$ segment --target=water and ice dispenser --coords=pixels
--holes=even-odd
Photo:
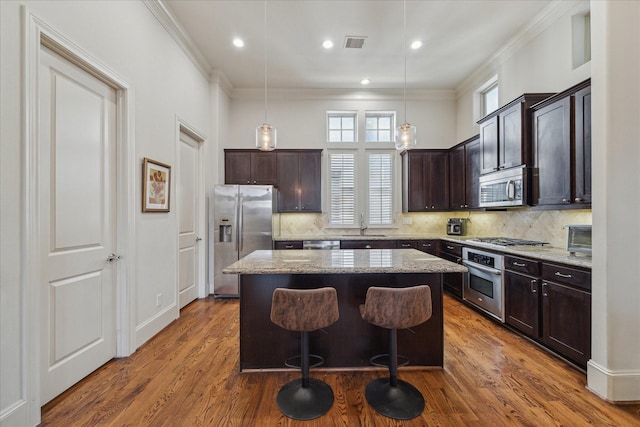
[[[219,225],[219,242],[231,242],[232,240],[232,225],[230,220],[228,219],[221,219]]]

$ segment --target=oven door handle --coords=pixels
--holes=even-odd
[[[501,270],[494,269],[490,268],[480,265],[464,260],[463,259],[462,264],[468,267],[474,268],[479,270],[485,272],[498,276],[501,275]]]

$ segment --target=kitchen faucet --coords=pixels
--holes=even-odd
[[[364,217],[363,213],[360,213],[360,235],[363,236],[365,231],[368,227],[365,221],[364,222]]]

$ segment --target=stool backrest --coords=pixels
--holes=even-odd
[[[273,323],[287,330],[300,331],[312,331],[326,327],[336,322],[339,318],[339,314],[336,289],[332,287],[325,287],[316,289],[299,289],[277,288],[273,291],[270,319]]]
[[[411,287],[401,288],[377,287],[370,287],[367,291],[364,309],[362,315],[363,319],[377,326],[389,329],[404,329],[416,326],[427,321],[432,316],[432,308],[431,291],[429,285],[419,285]]]

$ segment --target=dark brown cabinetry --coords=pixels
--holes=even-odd
[[[439,255],[438,256],[446,260],[460,264],[462,263],[462,245],[443,240],[440,241]],[[443,288],[450,293],[459,298],[462,298],[462,292],[464,276],[464,273],[443,273]]]
[[[529,108],[533,105],[553,95],[552,93],[544,93],[540,94],[525,94],[486,116],[478,121],[480,133],[479,135],[481,156],[480,157],[480,169],[483,174],[524,164],[530,166],[530,148],[531,116]]]
[[[279,192],[278,197],[278,212],[321,212],[321,150],[282,150],[277,152],[277,179]]]
[[[256,150],[243,150],[227,149],[225,152],[225,184],[258,185],[277,185],[277,161],[275,152],[264,152]]]
[[[274,243],[274,249],[278,250],[299,249],[303,249],[303,241],[277,241],[275,242]]]
[[[438,253],[438,240],[434,239],[429,239],[427,240],[418,240],[417,243],[416,249],[433,255],[437,255]]]
[[[418,245],[418,241],[416,240],[398,240],[396,246],[399,249],[417,249]]]
[[[402,153],[402,168],[403,212],[419,212],[449,210],[449,166],[447,150],[411,150]]]
[[[479,136],[475,136],[457,145],[449,151],[449,176],[450,198],[450,210],[478,208],[479,203],[479,184],[478,180],[480,175],[480,149]]]
[[[397,240],[342,240],[340,243],[340,249],[397,249]]]
[[[569,207],[585,208],[590,207],[591,199],[591,112],[590,81],[588,80],[533,106],[533,153],[534,167],[532,177],[532,204],[556,208]]]
[[[510,325],[584,368],[590,356],[591,340],[591,275],[590,271],[559,264],[548,263],[519,257],[505,256],[505,301],[506,323]]]

